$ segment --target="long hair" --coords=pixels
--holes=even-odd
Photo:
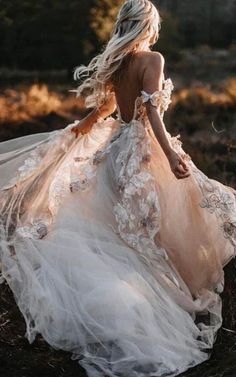
[[[104,102],[107,94],[107,89],[112,83],[113,79],[126,58],[136,51],[148,50],[150,38],[154,43],[158,40],[161,18],[158,11],[151,1],[147,0],[126,0],[120,9],[110,38],[103,52],[94,57],[87,66],[82,65],[76,68],[74,72],[74,80],[84,80],[76,90],[77,94],[85,96],[85,103],[87,107],[95,107]]]

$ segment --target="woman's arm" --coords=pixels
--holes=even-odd
[[[99,118],[105,118],[113,113],[116,109],[116,104],[115,95],[112,91],[109,96],[105,102],[99,108],[95,108],[74,127],[70,130],[75,133],[76,138],[77,138],[79,134],[85,134],[90,131],[91,127],[92,128],[93,124],[97,122]]]
[[[172,171],[177,178],[184,178],[190,175],[189,168],[180,156],[174,151],[172,147],[169,139],[167,136],[166,129],[163,121],[161,118],[160,113],[157,107],[153,106],[150,101],[146,101],[146,109],[148,117],[154,133],[169,162]],[[148,93],[151,94],[156,91],[162,90],[163,83],[162,80],[163,78],[164,60],[163,56],[159,53],[151,52],[147,58],[147,60],[143,74],[143,90]]]

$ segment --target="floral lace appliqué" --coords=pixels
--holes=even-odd
[[[236,246],[236,197],[233,191],[226,190],[223,186],[219,185],[210,179],[202,172],[193,165],[193,169],[200,188],[203,195],[203,198],[199,204],[203,208],[207,209],[211,214],[215,214],[218,219],[224,235],[224,237],[228,239],[235,248]]]
[[[150,101],[152,105],[156,107],[160,106],[160,112],[163,117],[163,113],[168,109],[169,105],[171,102],[171,95],[172,91],[174,88],[174,86],[170,78],[166,79],[168,80],[164,80],[164,86],[162,90],[160,90],[156,91],[151,94],[146,93],[143,89],[141,92],[141,96],[143,104],[149,101]]]
[[[144,258],[154,258],[163,257],[168,258],[164,249],[157,246],[154,238],[158,231],[160,226],[160,207],[155,185],[155,180],[151,173],[149,166],[149,162],[151,153],[151,145],[147,131],[141,122],[134,120],[127,130],[127,136],[132,144],[127,148],[120,150],[116,162],[120,166],[117,178],[117,188],[120,194],[120,199],[114,207],[114,211],[117,224],[118,232],[123,240],[131,247],[138,251]]]

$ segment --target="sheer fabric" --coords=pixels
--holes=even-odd
[[[191,170],[191,175],[183,180],[177,180],[171,171],[167,159],[154,135],[147,117],[144,104],[149,100],[159,108],[162,118],[171,101],[172,81],[168,79],[163,82],[163,90],[150,94],[143,91],[136,100],[133,118],[129,123],[123,121],[118,108],[118,119],[110,117],[94,124],[90,132],[75,139],[70,130],[78,121],[59,131],[20,138],[0,144],[0,172],[1,178],[0,195],[1,241],[0,245],[1,279],[8,282],[26,322],[26,336],[30,342],[34,341],[36,334],[40,333],[51,346],[69,351],[86,370],[89,377],[117,376],[128,377],[174,377],[187,369],[208,359],[219,328],[222,322],[220,293],[224,285],[223,267],[236,253],[236,190],[205,176],[183,150],[180,135],[173,137],[167,132],[173,147],[185,159]]]

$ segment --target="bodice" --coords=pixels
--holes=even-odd
[[[146,112],[145,103],[149,101],[151,102],[151,104],[159,109],[161,117],[163,117],[164,113],[168,108],[171,101],[171,96],[174,86],[171,79],[167,78],[168,79],[163,79],[163,88],[152,93],[148,93],[143,90],[142,89],[140,95],[136,98],[134,106],[134,110],[132,118],[129,122],[124,121],[122,118],[119,106],[117,105],[118,118],[121,123],[125,124],[130,123],[134,120],[140,120],[146,118]]]

